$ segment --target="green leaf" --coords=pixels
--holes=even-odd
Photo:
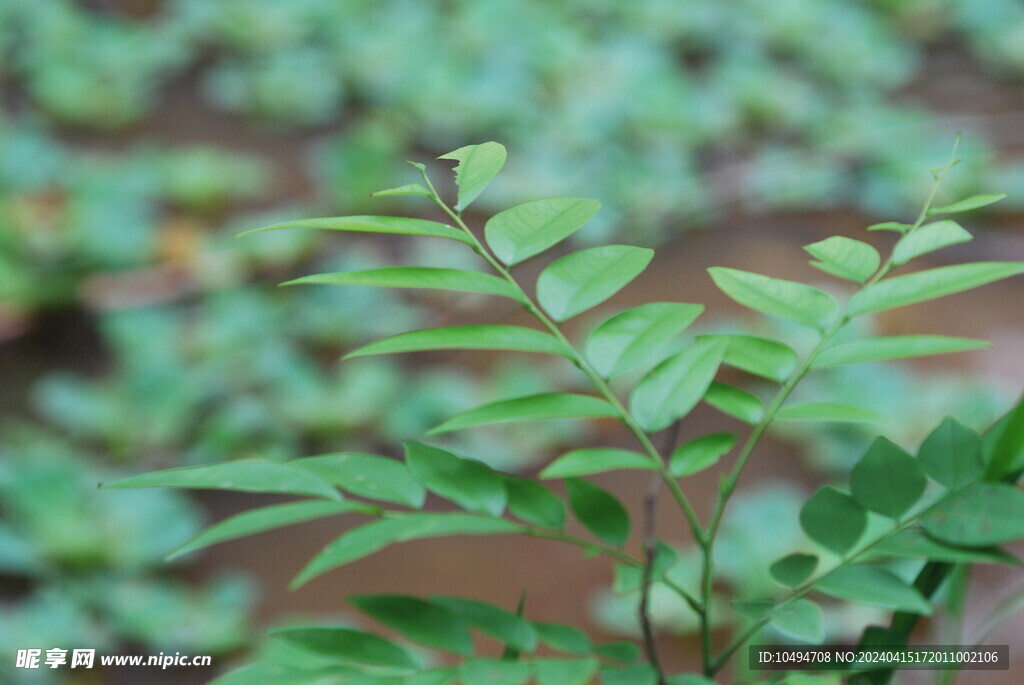
[[[507,156],[506,148],[497,142],[486,142],[481,144],[465,146],[441,156],[437,159],[455,160],[459,162],[454,169],[458,190],[458,203],[454,208],[461,212],[474,201],[503,167]]]
[[[677,419],[685,415],[702,399],[715,375],[724,355],[726,344],[721,340],[698,341],[698,342],[667,359],[656,367],[636,385],[630,397],[630,411],[639,425],[649,433],[666,428]]]
[[[538,659],[534,661],[534,666],[538,685],[585,685],[595,676],[599,668],[599,662],[593,658],[561,660],[551,659]]]
[[[564,321],[605,301],[628,284],[644,270],[654,255],[650,249],[621,245],[609,245],[581,250],[556,260],[543,270],[538,278],[536,290],[538,302],[556,321]]]
[[[618,642],[606,643],[593,646],[593,653],[600,656],[623,663],[631,664],[637,662],[640,658],[641,654],[640,649],[636,643],[629,641],[620,641]]]
[[[572,198],[546,198],[520,204],[494,215],[485,225],[485,236],[487,243],[494,253],[503,263],[512,266],[546,250],[571,235],[593,217],[600,208],[600,203],[595,200]]]
[[[224,490],[281,494],[303,495],[338,500],[342,497],[333,487],[315,475],[289,465],[264,461],[240,461],[199,466],[176,468],[148,473],[104,484],[104,488],[145,488],[156,487]]]
[[[981,479],[985,468],[982,457],[982,443],[979,435],[948,416],[924,441],[919,448],[918,458],[927,475],[939,483],[950,489],[956,489]]]
[[[532,623],[540,641],[551,648],[565,653],[583,655],[592,652],[592,645],[589,636],[585,633],[575,628],[563,624],[537,621]]]
[[[468,625],[457,613],[443,606],[414,597],[384,594],[348,597],[349,602],[376,620],[415,642],[468,657],[473,654],[473,644]]]
[[[840,567],[821,578],[815,585],[815,589],[825,594],[841,599],[877,607],[892,611],[903,611],[927,616],[932,614],[932,607],[919,591],[890,572],[877,567],[865,565],[849,565]]]
[[[1007,196],[1004,192],[997,194],[981,194],[975,195],[951,204],[931,208],[928,212],[929,216],[944,214],[959,213],[974,210],[992,204],[1001,200]]]
[[[481,349],[514,351],[571,356],[563,343],[553,336],[536,329],[505,325],[461,325],[419,330],[396,335],[373,342],[345,355],[344,359],[349,359],[375,355],[450,349]]]
[[[397,196],[418,195],[430,198],[432,195],[426,187],[419,183],[412,183],[396,187],[381,190],[372,193],[372,197],[384,197]]]
[[[472,245],[473,241],[461,230],[445,224],[427,220],[403,217],[381,216],[349,216],[343,217],[310,218],[277,223],[272,225],[243,232],[235,237],[240,237],[266,231],[288,229],[310,229],[368,233],[411,235],[446,238]]]
[[[619,412],[604,399],[588,395],[557,393],[544,393],[495,402],[466,411],[451,418],[429,431],[430,435],[497,423],[555,419],[610,418],[619,416]]]
[[[249,685],[256,683],[263,685],[320,685],[332,678],[337,678],[338,666],[313,670],[299,669],[279,663],[272,663],[256,662],[231,671],[210,681],[207,685]]]
[[[878,437],[851,472],[851,492],[854,499],[865,508],[897,520],[909,510],[922,496],[927,485],[927,479],[920,462],[899,447],[883,437]]]
[[[886,279],[866,288],[853,296],[850,300],[848,310],[851,315],[887,310],[921,302],[969,290],[999,280],[1024,273],[1024,262],[979,262],[941,267]]]
[[[538,640],[537,632],[532,624],[523,618],[494,605],[457,597],[448,597],[434,596],[429,599],[434,603],[447,608],[459,615],[472,626],[492,637],[518,650],[525,652],[533,652],[536,648]]]
[[[414,669],[420,667],[419,663],[405,650],[392,642],[373,634],[357,630],[333,626],[303,626],[272,629],[269,635],[293,644],[322,656],[369,665],[405,669]]]
[[[565,510],[561,500],[547,488],[533,480],[506,476],[505,483],[508,494],[508,508],[511,514],[525,521],[544,527],[560,529],[565,525]]]
[[[718,288],[738,303],[765,314],[784,318],[815,328],[822,329],[833,321],[838,311],[838,306],[834,298],[821,290],[801,283],[779,279],[744,271],[721,267],[713,267],[708,270]]]
[[[1014,557],[997,547],[968,547],[946,544],[927,535],[922,529],[910,528],[883,539],[872,547],[872,551],[885,555],[901,557],[923,557],[931,560],[958,564],[981,563],[1018,563]]]
[[[853,547],[863,534],[867,527],[868,519],[867,511],[849,495],[829,486],[823,486],[804,505],[800,513],[800,526],[811,540],[841,556]]]
[[[804,583],[812,574],[816,568],[819,560],[817,556],[799,553],[793,553],[779,559],[770,566],[770,573],[777,582],[788,587],[797,587]]]
[[[893,265],[902,265],[919,256],[950,246],[972,240],[973,236],[953,220],[943,220],[925,225],[903,236],[894,248],[892,259]]]
[[[451,290],[503,296],[522,302],[526,301],[518,290],[508,282],[495,276],[478,272],[455,269],[419,267],[388,267],[361,271],[315,274],[282,283],[282,286],[305,284],[345,285]]]
[[[587,481],[576,478],[570,478],[565,481],[570,505],[577,519],[596,537],[616,547],[624,545],[629,536],[631,523],[625,507],[610,493]]]
[[[463,662],[459,667],[460,677],[459,683],[486,683],[490,685],[526,685],[532,674],[532,665],[526,662],[484,659],[478,658]]]
[[[632,666],[618,667],[602,667],[601,672],[601,685],[657,685],[658,675],[650,664],[637,664]]]
[[[395,543],[427,538],[461,535],[490,535],[525,532],[525,527],[506,520],[457,512],[453,513],[416,513],[375,521],[347,532],[328,544],[314,557],[291,583],[291,589],[296,589],[315,577],[335,568],[358,560]]]
[[[783,632],[792,637],[805,642],[815,644],[821,643],[825,637],[823,618],[823,613],[820,607],[815,603],[805,599],[799,599],[771,610],[771,621],[774,626]]]
[[[834,403],[820,402],[807,402],[785,406],[776,413],[776,420],[862,423],[883,422],[886,417],[875,412],[854,406]]]
[[[773,340],[747,335],[715,335],[699,335],[697,340],[723,340],[728,344],[724,358],[724,363],[764,378],[778,382],[784,381],[796,368],[799,361],[795,352],[787,346]]]
[[[620,564],[614,567],[613,592],[619,595],[626,595],[640,590],[644,582],[644,569],[636,566]],[[659,540],[656,545],[655,554],[651,570],[651,580],[656,583],[664,579],[668,571],[678,563],[679,555],[677,551]]]
[[[507,502],[507,494],[502,476],[481,462],[461,457],[442,449],[416,442],[410,441],[404,443],[406,450],[406,461],[413,476],[427,489],[455,503],[468,511],[500,516],[504,510]]]
[[[813,359],[812,368],[816,368],[862,362],[878,362],[973,350],[989,347],[990,343],[983,340],[932,335],[910,335],[902,336],[864,338],[834,345],[823,350]]]
[[[584,448],[571,451],[561,456],[540,472],[539,477],[543,479],[563,478],[595,474],[615,470],[657,470],[659,466],[646,455],[633,451],[614,448]]]
[[[986,475],[989,480],[1001,479],[1024,469],[1024,397],[1022,397],[1010,412],[1005,415],[986,431],[983,437],[983,455],[987,462]]]
[[[351,502],[299,501],[253,509],[231,517],[209,527],[167,555],[168,560],[218,543],[302,522],[356,511],[365,512],[366,506]]]
[[[655,302],[628,309],[613,316],[601,324],[591,332],[584,346],[584,355],[596,372],[604,378],[609,378],[641,366],[646,363],[670,341],[693,322],[704,310],[703,305],[663,302]]]
[[[352,452],[345,452],[293,460],[289,464],[313,473],[329,483],[357,496],[391,502],[415,508],[422,507],[425,497],[425,490],[410,474],[405,464],[396,460],[379,456]]]
[[[971,483],[950,493],[924,514],[922,518],[922,525],[928,533],[942,541],[956,545],[983,546],[1013,541],[1024,537],[1024,492],[1008,483]]]
[[[806,246],[803,248],[819,261],[811,261],[811,265],[825,272],[847,280],[863,283],[876,273],[882,261],[877,250],[867,243],[841,236],[834,236]]]
[[[746,391],[734,386],[716,381],[711,383],[703,399],[709,404],[722,412],[749,424],[756,424],[763,418],[765,410],[763,405],[757,397]]]
[[[912,225],[903,223],[889,221],[889,222],[876,223],[867,227],[868,231],[886,230],[904,233],[913,227]]]
[[[704,435],[677,448],[673,453],[670,460],[670,468],[672,475],[678,478],[694,474],[712,466],[726,453],[733,448],[737,440],[737,435],[723,432]]]
[[[769,615],[775,607],[775,601],[771,599],[759,599],[757,600],[738,600],[731,602],[734,609],[739,613],[749,618],[757,620]]]

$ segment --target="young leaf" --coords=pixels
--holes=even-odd
[[[791,637],[813,644],[821,643],[825,636],[822,610],[817,604],[805,599],[799,599],[771,610],[771,621],[774,626]]]
[[[373,634],[347,628],[331,626],[301,626],[271,629],[270,635],[326,657],[368,665],[404,669],[415,669],[421,666],[407,651],[390,641]]]
[[[487,683],[491,685],[527,685],[532,673],[532,665],[527,662],[475,658],[464,662],[459,665],[460,683]]]
[[[296,589],[315,577],[335,568],[352,562],[374,553],[394,543],[427,538],[457,535],[493,535],[525,532],[525,528],[507,520],[455,512],[457,513],[418,513],[374,521],[345,533],[324,547],[302,570],[291,583],[291,589]]]
[[[485,225],[485,237],[488,245],[497,257],[507,265],[512,266],[546,250],[569,236],[585,224],[600,208],[600,203],[595,200],[572,198],[547,198],[524,203],[495,214]]]
[[[1012,541],[1024,537],[1024,492],[1009,484],[977,482],[969,484],[949,494],[922,516],[922,525],[928,533],[942,541],[956,545],[975,546],[984,546]]]
[[[536,648],[538,640],[537,632],[532,624],[523,618],[494,605],[457,597],[448,597],[434,596],[429,599],[435,604],[446,608],[458,614],[471,625],[494,638],[523,652],[533,652]]]
[[[473,241],[461,230],[445,224],[427,220],[403,217],[381,216],[348,216],[344,217],[311,218],[282,222],[240,233],[235,237],[240,237],[266,231],[288,229],[309,229],[369,233],[412,235],[446,238],[472,245]]]
[[[467,622],[453,611],[443,606],[414,597],[398,595],[364,595],[347,598],[349,602],[368,615],[411,640],[425,645],[465,656],[473,655],[473,645]]]
[[[404,196],[411,195],[418,195],[427,197],[431,197],[429,190],[420,183],[412,183],[396,187],[385,189],[371,193],[371,196],[376,197]]]
[[[815,589],[823,593],[837,598],[871,606],[875,606],[892,611],[903,611],[927,616],[932,614],[932,607],[919,591],[890,572],[880,568],[864,565],[848,565],[840,567],[826,575],[815,583]]]
[[[775,341],[755,336],[726,334],[700,335],[697,340],[724,340],[727,344],[724,363],[752,374],[778,382],[784,381],[795,369],[799,361],[795,352],[787,346]]]
[[[629,537],[631,522],[625,507],[610,493],[587,481],[576,478],[570,478],[565,481],[570,505],[577,519],[596,537],[616,547],[623,546]]]
[[[853,315],[892,309],[969,290],[999,280],[1024,273],[1024,262],[979,262],[935,268],[883,280],[860,291],[851,298],[848,309],[849,314]]]
[[[927,479],[920,462],[899,447],[883,437],[878,437],[851,472],[851,494],[857,502],[868,509],[897,520],[919,500],[927,485]]]
[[[823,402],[805,402],[786,406],[779,410],[776,415],[777,420],[861,423],[867,423],[884,421],[885,417],[875,412],[854,406]]]
[[[286,464],[262,461],[239,461],[201,466],[176,468],[148,473],[104,484],[104,488],[145,488],[156,487],[224,490],[281,494],[304,495],[336,500],[340,500],[341,496],[335,488],[315,475]]]
[[[486,142],[481,144],[465,146],[441,156],[437,159],[455,160],[459,162],[454,169],[458,188],[458,204],[454,207],[458,211],[462,211],[474,200],[475,200],[502,168],[506,160],[507,151],[501,144],[494,142]]]
[[[670,468],[672,475],[678,478],[696,473],[712,466],[736,444],[737,436],[731,433],[715,433],[702,436],[679,447],[673,453],[670,460]]]
[[[943,220],[922,226],[916,230],[903,236],[894,248],[892,259],[893,265],[902,265],[917,257],[939,249],[972,240],[973,236],[953,220]]]
[[[543,479],[564,478],[588,475],[615,470],[657,470],[658,466],[646,455],[633,451],[614,448],[584,448],[571,451],[561,456],[540,472],[539,477]]]
[[[581,655],[588,654],[592,651],[592,645],[589,636],[576,628],[562,624],[538,621],[533,623],[540,641],[549,647],[562,652]]]
[[[823,486],[802,507],[799,518],[801,527],[811,540],[840,555],[850,550],[863,534],[867,527],[868,520],[867,511],[850,496],[830,486]]]
[[[1006,197],[1005,193],[997,194],[981,194],[975,195],[951,204],[931,208],[928,213],[929,217],[941,214],[959,213],[973,210],[998,202]]]
[[[877,272],[881,262],[880,256],[876,249],[867,243],[841,236],[834,236],[806,246],[805,250],[820,261],[810,262],[812,266],[838,277],[860,283],[864,282]]]
[[[168,560],[218,543],[302,522],[352,512],[365,512],[367,507],[353,502],[299,501],[253,509],[233,516],[209,527],[167,555]]]
[[[647,266],[654,254],[651,249],[620,245],[609,245],[581,250],[558,259],[543,270],[537,280],[537,298],[542,307],[557,321],[563,321],[599,304],[612,296],[639,275]]]
[[[495,402],[466,411],[451,418],[429,431],[430,435],[496,423],[554,419],[611,418],[619,416],[619,412],[604,399],[588,395],[559,393],[544,393]]]
[[[645,431],[653,432],[667,427],[677,419],[687,414],[702,398],[718,370],[727,344],[719,339],[697,342],[661,363],[639,382],[630,396],[630,412]]]
[[[982,443],[979,435],[948,416],[924,441],[919,448],[918,459],[929,477],[948,488],[954,490],[981,479],[985,468],[982,458]]]
[[[547,488],[533,480],[506,476],[505,483],[508,494],[508,508],[511,514],[525,521],[544,527],[560,529],[565,525],[565,510],[561,500]]]
[[[932,335],[909,335],[901,336],[864,338],[834,345],[826,348],[816,355],[812,363],[812,368],[816,368],[862,362],[877,362],[973,350],[989,347],[990,343],[983,340]]]
[[[599,669],[599,663],[597,659],[591,658],[583,659],[538,659],[534,661],[534,666],[538,685],[584,685],[590,682]]]
[[[375,355],[450,349],[481,349],[517,351],[570,356],[564,345],[554,336],[536,329],[505,325],[461,325],[419,330],[396,335],[373,342],[345,355],[344,359],[349,359]]]
[[[366,286],[449,290],[496,295],[510,298],[521,302],[525,301],[522,294],[508,282],[493,275],[478,272],[455,269],[419,267],[388,267],[361,271],[315,274],[284,282],[282,286],[305,284],[346,285],[361,285]]]
[[[815,328],[822,329],[834,319],[838,310],[837,302],[828,294],[816,288],[800,283],[724,267],[713,267],[708,270],[717,287],[738,303],[765,314],[784,318]]]
[[[969,547],[950,545],[939,541],[929,536],[920,528],[910,528],[885,538],[873,546],[872,551],[885,555],[901,557],[922,557],[931,560],[959,564],[982,563],[1000,563],[1015,564],[1019,563],[1013,556],[995,546],[983,547]]]
[[[772,576],[776,581],[788,587],[797,587],[806,581],[813,573],[819,561],[817,556],[799,553],[794,553],[781,558],[773,563],[769,569]]]
[[[711,383],[703,399],[709,404],[722,412],[749,424],[756,424],[764,417],[764,406],[758,398],[749,392],[728,384],[715,381]]]
[[[610,378],[645,364],[670,341],[693,322],[704,310],[703,305],[662,302],[655,302],[628,309],[613,316],[601,324],[591,332],[584,346],[584,355],[596,372],[604,378]]]
[[[507,502],[507,494],[502,476],[481,462],[461,457],[444,450],[417,442],[410,441],[405,443],[407,463],[412,474],[424,487],[440,496],[450,500],[468,511],[500,516],[504,510]]]
[[[396,460],[369,454],[347,452],[292,460],[289,464],[315,474],[327,482],[355,495],[417,508],[422,507],[425,497],[425,490],[410,474],[405,464]]]

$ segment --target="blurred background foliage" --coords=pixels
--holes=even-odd
[[[449,366],[373,360],[338,366],[340,352],[371,337],[447,320],[477,302],[434,295],[407,297],[357,289],[267,287],[299,274],[394,263],[399,248],[387,241],[335,241],[297,231],[232,242],[238,230],[298,216],[420,211],[401,200],[370,200],[370,191],[407,181],[401,158],[427,159],[469,142],[499,139],[513,152],[506,173],[478,204],[484,212],[552,194],[600,197],[604,207],[582,239],[660,243],[683,232],[763,213],[853,211],[869,220],[905,216],[922,197],[929,167],[943,159],[954,131],[965,130],[964,159],[947,190],[954,198],[981,191],[1010,193],[992,212],[1019,212],[1024,204],[1023,138],[1024,6],[1016,0],[635,0],[381,0],[0,0],[0,358],[2,425],[0,444],[0,652],[27,642],[98,640],[106,645],[200,645],[207,652],[229,652],[245,642],[253,587],[242,577],[187,579],[186,567],[165,567],[161,557],[199,527],[203,514],[195,501],[172,493],[96,493],[93,484],[120,472],[255,456],[285,459],[343,448],[384,451],[469,404],[546,389],[565,371],[518,362]],[[923,422],[894,419],[888,434],[911,443],[937,414],[954,413],[980,427],[1005,405],[1004,397],[955,377],[858,367],[855,385],[838,372],[814,381],[833,394],[857,387],[898,407],[914,396]],[[454,447],[507,468],[527,468],[584,426],[470,432]],[[864,443],[861,429],[791,431],[824,470],[842,463]],[[458,257],[412,240],[402,262],[455,267]],[[783,489],[768,509],[798,502]],[[735,569],[752,566],[738,543]]]

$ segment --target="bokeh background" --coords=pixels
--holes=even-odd
[[[154,491],[96,491],[96,482],[153,469],[256,456],[281,460],[348,448],[395,455],[395,446],[470,404],[577,382],[570,370],[514,357],[431,355],[338,364],[342,351],[383,334],[462,320],[512,321],[516,315],[469,298],[316,287],[275,289],[273,284],[305,273],[399,263],[459,266],[467,259],[429,242],[329,236],[295,230],[232,241],[237,231],[289,218],[367,213],[434,216],[414,201],[370,199],[369,192],[413,180],[403,159],[426,161],[464,144],[498,139],[511,151],[507,169],[474,206],[471,222],[518,201],[553,195],[595,197],[605,206],[575,244],[613,239],[664,248],[650,269],[616,304],[656,298],[710,303],[709,325],[768,330],[714,292],[703,268],[717,264],[814,281],[799,247],[836,233],[856,236],[873,221],[911,218],[960,130],[962,161],[944,187],[945,200],[980,192],[1008,192],[1009,199],[963,219],[979,239],[930,260],[1024,259],[1024,4],[1017,0],[288,0],[0,0],[0,683],[204,683],[213,671],[13,672],[14,652],[26,646],[94,647],[107,654],[210,653],[221,670],[259,644],[266,627],[304,614],[349,619],[343,595],[374,591],[456,593],[512,605],[527,586],[533,618],[571,622],[608,637],[635,632],[629,601],[611,595],[609,568],[544,542],[434,541],[391,550],[287,594],[286,581],[339,529],[335,522],[239,541],[169,565],[162,557],[203,525],[253,505],[255,497]],[[1008,407],[1024,383],[1024,286],[1019,281],[905,310],[872,325],[886,332],[934,332],[992,339],[995,349],[926,363],[878,368],[862,365],[811,378],[807,392],[871,406],[892,417],[875,431],[911,448],[947,413],[979,429]],[[751,595],[771,589],[764,562],[794,544],[798,505],[815,484],[834,478],[869,441],[869,429],[817,427],[776,433],[753,469],[723,534],[723,591]],[[581,435],[613,443],[624,438],[607,427],[567,424],[521,430],[472,430],[448,445],[505,469],[529,473]],[[965,621],[965,639],[1021,588],[1013,572],[980,572]],[[692,623],[664,600],[657,610],[668,660],[679,667],[692,662]],[[870,615],[830,611],[833,642]],[[620,475],[600,482],[636,502],[645,484]],[[1024,647],[1020,619],[998,628],[991,639]],[[686,546],[681,524],[666,511],[661,534]],[[973,674],[969,682],[1016,683],[1014,674]],[[728,419],[700,409],[703,425],[735,428]],[[714,490],[711,476],[696,478],[695,492]]]

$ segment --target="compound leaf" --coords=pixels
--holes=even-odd
[[[441,156],[437,159],[455,160],[459,162],[454,169],[458,191],[458,202],[455,208],[459,211],[464,210],[471,202],[475,200],[502,168],[507,158],[507,152],[504,146],[495,142],[486,142],[481,144],[465,146]]]
[[[546,250],[569,236],[585,224],[600,208],[600,203],[595,200],[574,198],[545,198],[517,205],[492,216],[487,222],[484,229],[486,241],[494,253],[503,263],[512,266]]]
[[[628,309],[613,316],[601,324],[591,332],[584,346],[585,357],[601,377],[609,378],[643,365],[647,362],[670,341],[693,322],[704,310],[703,305],[662,302],[655,302]]]
[[[449,419],[431,430],[428,434],[435,434],[495,423],[553,419],[606,418],[619,417],[619,412],[604,399],[588,395],[560,393],[545,393],[499,401],[468,410]]]
[[[639,275],[647,266],[654,254],[651,249],[620,245],[609,245],[581,250],[558,259],[543,270],[537,280],[537,298],[542,307],[557,321],[563,321],[599,304],[612,296]]]
[[[657,366],[638,383],[630,396],[630,410],[639,425],[645,430],[651,432],[663,429],[679,418],[685,415],[702,399],[714,377],[725,353],[726,343],[720,340],[703,340],[674,355]]]
[[[618,499],[605,490],[587,481],[576,478],[570,478],[565,481],[570,505],[577,519],[596,537],[614,546],[623,546],[629,537],[631,524],[628,512]]]
[[[838,305],[832,296],[816,288],[797,282],[784,280],[730,268],[713,267],[708,270],[718,288],[738,303],[765,314],[784,318],[819,329],[823,328],[834,319],[838,310]]]
[[[570,356],[563,343],[553,336],[536,329],[506,325],[460,325],[419,330],[396,335],[373,342],[345,355],[344,359],[349,359],[375,355],[451,349],[479,349],[515,351]]]

